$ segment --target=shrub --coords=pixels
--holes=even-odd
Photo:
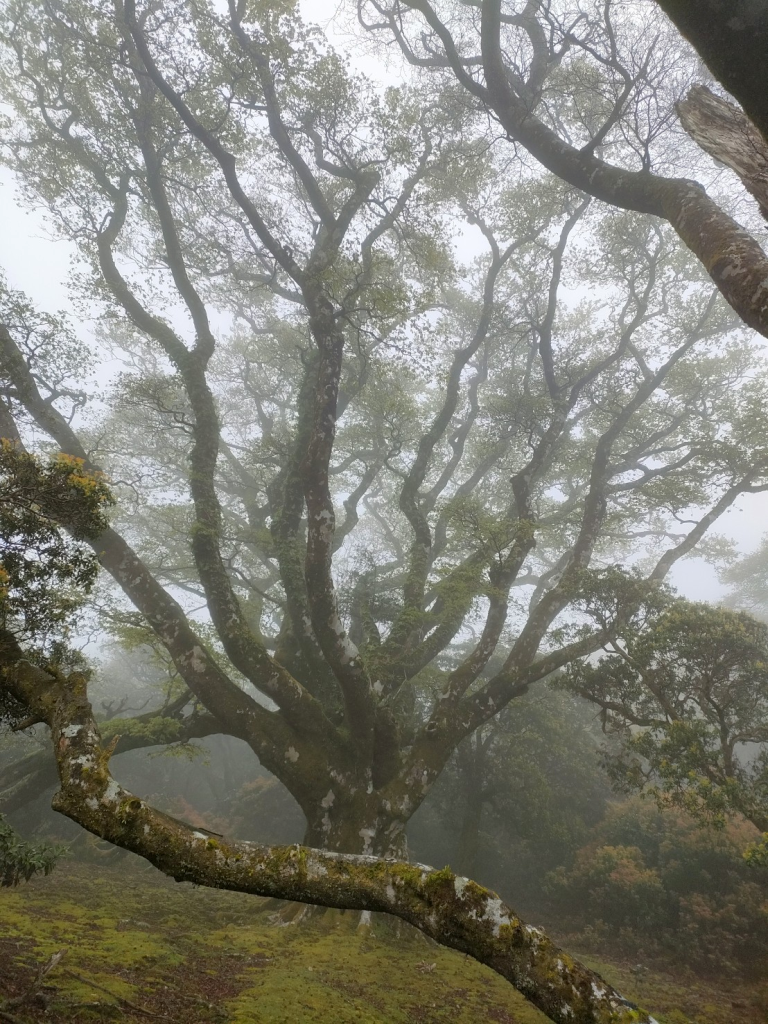
[[[696,969],[729,973],[761,972],[768,956],[768,869],[748,866],[742,852],[754,837],[754,828],[742,822],[730,822],[721,830],[704,829],[680,810],[663,812],[638,798],[611,808],[605,819],[593,829],[588,843],[579,850],[570,866],[548,874],[545,887],[560,925],[594,948],[618,949],[630,956],[670,956]]]
[[[27,881],[36,873],[49,874],[58,859],[64,851],[63,847],[50,845],[46,843],[36,844],[24,842],[7,823],[4,817],[0,814],[0,887],[8,887],[17,885],[22,881]]]

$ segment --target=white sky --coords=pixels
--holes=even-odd
[[[73,313],[67,282],[75,246],[67,241],[53,238],[40,211],[22,209],[12,173],[0,166],[0,268],[4,271],[10,286],[22,290],[42,308],[52,311],[63,310]],[[768,495],[745,496],[721,519],[718,531],[734,539],[742,552],[754,549],[768,529]],[[690,599],[717,601],[724,593],[713,568],[700,559],[687,559],[675,568],[669,581]],[[342,29],[338,12],[344,7],[344,0],[302,0],[301,6],[305,19],[319,23],[335,39],[340,49],[346,49],[350,38]],[[374,66],[370,53],[357,56],[352,52],[352,63],[368,75],[386,81],[390,76],[383,66]]]

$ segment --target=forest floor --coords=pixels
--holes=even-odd
[[[545,1024],[546,1020],[493,972],[467,957],[427,942],[416,933],[361,936],[356,930],[360,914],[338,912],[297,926],[277,927],[270,920],[268,901],[176,883],[132,860],[112,867],[63,861],[49,878],[37,878],[14,890],[0,889],[0,1008],[29,989],[41,965],[63,948],[67,953],[45,978],[40,1001],[0,1010],[0,1021],[76,1024],[118,1021],[130,1024],[155,1020],[175,1024],[434,1024]],[[767,1024],[768,986],[751,988],[681,975],[681,971],[635,975],[628,964],[582,957],[628,997],[655,1014],[661,1024]]]

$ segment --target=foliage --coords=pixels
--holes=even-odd
[[[613,781],[624,790],[648,789],[662,804],[676,804],[704,820],[722,826],[727,815],[738,811],[764,831],[768,826],[768,626],[745,614],[679,601],[650,616],[641,629],[624,631],[620,640],[608,646],[601,659],[571,664],[563,676],[563,684],[601,707],[606,728],[615,731],[622,741],[619,752],[605,759]]]
[[[621,949],[628,957],[672,958],[699,971],[761,975],[768,951],[768,875],[764,869],[752,870],[744,863],[743,848],[755,835],[748,824],[731,822],[714,834],[680,810],[659,811],[653,804],[636,798],[612,808],[576,855],[571,866],[551,873],[546,883],[552,900],[551,910],[560,920],[560,926],[581,934],[582,940],[600,949]]]
[[[97,536],[106,526],[105,509],[112,501],[110,492],[102,477],[85,469],[82,460],[61,453],[46,462],[24,451],[11,440],[3,438],[0,442],[0,623],[28,646],[49,645],[64,634],[95,579],[98,568],[95,556],[78,541]],[[62,518],[70,524],[70,536],[66,535],[58,524]]]
[[[748,846],[744,853],[744,858],[747,863],[753,866],[768,866],[768,833],[763,833],[761,838]]]
[[[47,843],[31,843],[21,840],[17,833],[8,825],[4,817],[0,814],[0,887],[12,887],[30,879],[34,875],[40,873],[47,875],[52,871],[55,864],[65,851],[64,847]]]

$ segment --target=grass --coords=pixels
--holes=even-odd
[[[67,954],[47,978],[49,1004],[13,1011],[25,1022],[144,1022],[154,1019],[179,1024],[315,1024],[468,1024],[483,1021],[499,1024],[544,1024],[546,1018],[528,1004],[496,974],[466,957],[434,945],[409,932],[362,936],[355,931],[358,916],[333,912],[296,927],[276,927],[269,921],[269,905],[256,898],[176,884],[153,871],[133,867],[101,867],[65,862],[51,875],[14,890],[0,890],[0,1002],[25,990],[41,962],[66,946]],[[653,1011],[661,1024],[758,1024],[768,1021],[756,990],[741,992],[701,981],[656,974],[636,977],[628,966],[583,958],[630,998]]]

